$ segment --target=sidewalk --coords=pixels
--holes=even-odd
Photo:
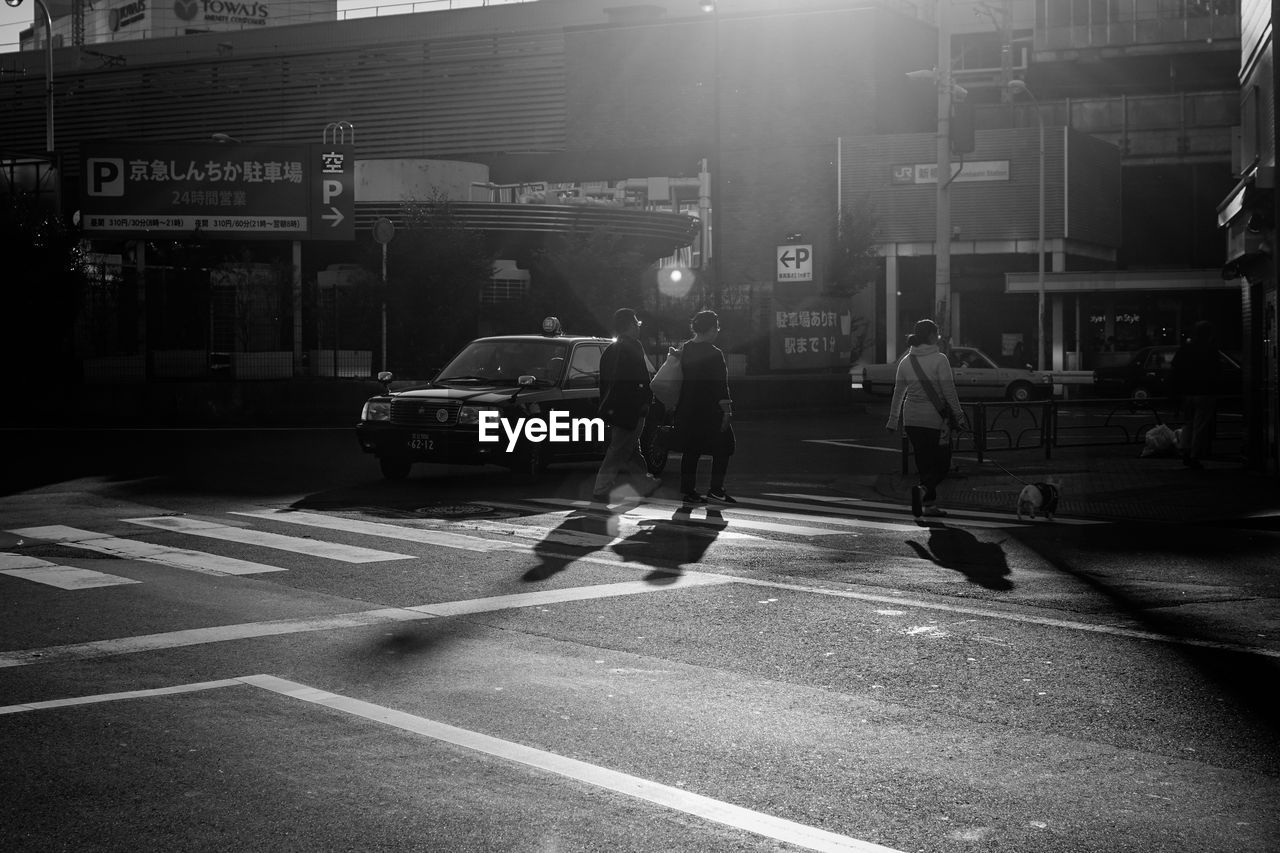
[[[1239,525],[1280,531],[1280,479],[1245,469],[1240,461],[1223,457],[1206,461],[1202,470],[1187,469],[1177,457],[1141,457],[1139,445],[1055,449],[1053,459],[1045,459],[1043,450],[1004,451],[989,455],[981,464],[974,453],[961,450],[954,457],[952,474],[939,488],[940,507],[1015,513],[1016,500],[1023,483],[1051,480],[1059,484],[1061,492],[1059,514],[1065,516],[1174,523],[1230,521]],[[916,482],[913,463],[910,475],[903,476],[898,468],[894,473],[879,475],[872,486],[850,484],[854,491],[874,491],[874,499],[909,501],[910,487]]]

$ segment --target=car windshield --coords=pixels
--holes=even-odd
[[[532,376],[538,381],[558,382],[563,371],[568,349],[566,342],[554,340],[497,340],[476,340],[462,350],[436,377],[436,382],[517,385],[520,376]]]

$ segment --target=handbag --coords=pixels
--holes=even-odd
[[[924,372],[916,356],[913,354],[908,356],[915,371],[932,403],[942,417],[945,424],[955,431],[962,431],[963,425],[948,403],[943,402],[939,393],[933,382]]]
[[[654,397],[668,409],[673,409],[679,399],[683,378],[683,369],[679,355],[673,352],[668,354],[667,358],[655,374],[650,383],[650,388]]]

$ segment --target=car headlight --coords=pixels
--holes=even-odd
[[[459,410],[458,419],[458,425],[478,425],[480,421],[480,413],[486,411],[499,412],[500,408],[492,406],[464,406]]]
[[[364,421],[389,421],[391,404],[389,400],[372,399],[366,402],[362,410],[361,419]]]

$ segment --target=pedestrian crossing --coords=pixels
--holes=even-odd
[[[549,547],[588,552],[580,558],[590,562],[610,561],[609,547],[645,535],[648,542],[660,547],[665,537],[704,538],[711,544],[756,548],[795,547],[798,538],[815,547],[839,547],[840,537],[856,537],[872,531],[880,535],[917,534],[922,530],[903,507],[889,503],[799,492],[778,492],[752,497],[732,506],[687,506],[675,501],[651,498],[621,501],[606,508],[592,502],[551,497],[487,503],[506,512],[504,518],[416,519],[393,523],[341,514],[288,509],[249,509],[228,511],[225,517],[200,518],[177,514],[119,518],[120,523],[198,541],[211,540],[248,548],[254,560],[58,524],[9,529],[10,533],[27,540],[127,561],[132,560],[200,574],[242,576],[290,571],[274,562],[271,554],[281,552],[340,563],[372,565],[418,559],[421,555],[331,540],[334,533],[348,540],[364,538],[481,554],[542,552]],[[15,551],[0,553],[0,575],[70,591],[140,583],[123,575],[44,559]],[[987,529],[1017,526],[1019,522],[1005,514],[964,510],[947,517],[945,525]],[[1059,519],[1066,524],[1097,523],[1079,519]],[[263,528],[292,528],[296,536]]]

